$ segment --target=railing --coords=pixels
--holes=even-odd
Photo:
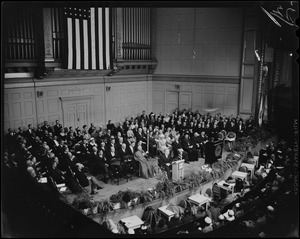
[[[53,58],[56,60],[61,60],[63,57],[63,46],[64,32],[63,21],[62,23],[63,15],[63,9],[61,8],[51,8],[52,27],[53,45]]]
[[[6,25],[6,32],[4,40],[6,46],[5,49],[5,56],[6,60],[10,61],[21,60],[32,60],[36,59],[36,23],[37,19],[32,9],[27,8],[20,10],[21,9],[16,9],[7,14]]]
[[[149,60],[151,56],[151,36],[150,32],[151,26],[151,17],[150,10],[152,9],[146,8],[123,8],[123,25],[122,23],[123,30],[123,38],[122,42],[123,58],[125,60]]]

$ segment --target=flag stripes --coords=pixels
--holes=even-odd
[[[263,97],[261,97],[259,110],[258,119],[258,123],[261,128],[263,116]]]
[[[67,66],[68,69],[90,70],[94,70],[111,69],[111,27],[110,29],[111,22],[110,17],[111,13],[109,8],[81,8],[65,7],[65,12],[67,24],[67,45],[68,43]]]

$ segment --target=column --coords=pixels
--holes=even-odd
[[[44,35],[44,39],[45,57],[45,63],[48,62],[52,62],[54,61],[53,54],[53,45],[52,38],[53,40],[52,33],[52,29],[51,12],[51,8],[44,8],[43,11],[43,21]]]

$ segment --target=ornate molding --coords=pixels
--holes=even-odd
[[[123,39],[123,12],[122,14],[123,9],[121,8],[117,8],[117,19],[116,30],[117,38],[116,36],[117,44],[117,58],[119,59],[123,59],[123,53],[122,49]]]
[[[52,34],[52,30],[51,13],[51,9],[49,8],[44,8],[43,11],[43,19],[44,37],[45,56],[45,62],[50,62],[54,61],[53,54]]]
[[[175,81],[186,82],[205,83],[215,83],[234,84],[239,84],[240,82],[240,77],[238,76],[220,76],[200,75],[177,75],[165,74],[155,75],[155,74],[151,77],[153,77],[153,81]]]

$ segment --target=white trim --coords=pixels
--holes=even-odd
[[[4,78],[8,79],[11,78],[29,78],[33,77],[33,73],[31,72],[21,72],[19,73],[5,73]]]

